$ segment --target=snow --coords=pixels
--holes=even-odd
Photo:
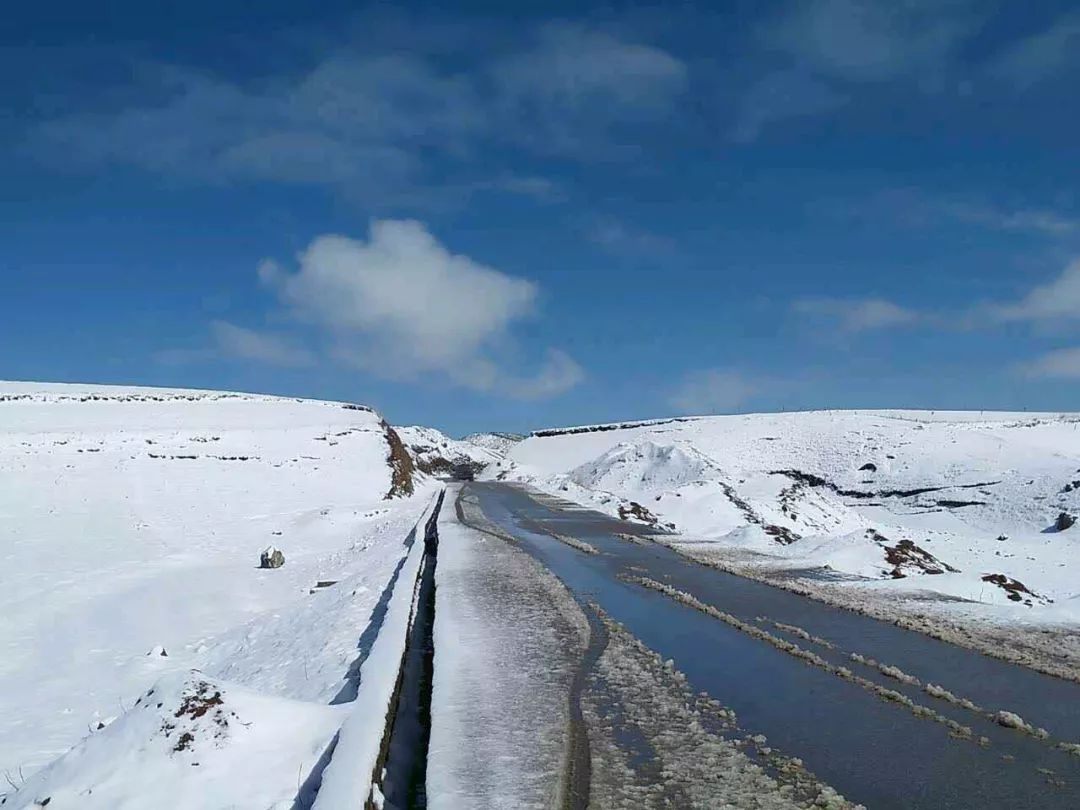
[[[314,810],[331,810],[361,806],[372,791],[372,777],[376,766],[406,644],[417,592],[417,584],[424,557],[423,529],[435,505],[433,500],[418,524],[417,535],[398,577],[383,625],[360,671],[359,691],[349,706],[349,713],[341,728],[333,757],[323,773],[321,786],[313,806]]]
[[[409,449],[414,461],[421,470],[438,474],[448,473],[450,465],[467,464],[483,467],[499,460],[502,456],[498,451],[468,440],[456,440],[433,428],[417,426],[395,428],[402,440]]]
[[[0,600],[0,770],[26,778],[77,743],[94,727],[120,714],[121,719],[85,742],[129,720],[132,701],[158,679],[199,670],[234,695],[253,689],[269,701],[309,701],[313,718],[324,718],[327,704],[348,689],[348,669],[366,650],[357,646],[406,550],[404,541],[435,490],[422,481],[414,498],[384,500],[390,485],[387,442],[377,414],[363,406],[232,393],[0,382],[0,561],[5,583]],[[281,569],[258,569],[260,552],[269,545],[282,549],[287,561]],[[297,764],[281,777],[296,787]]]
[[[524,436],[508,433],[475,433],[464,436],[462,441],[469,443],[494,452],[500,457],[504,457],[514,445],[523,440]]]
[[[102,730],[88,736],[81,744],[27,780],[20,790],[4,802],[4,808],[47,807],[113,810],[159,807],[200,809],[234,807],[291,808],[302,787],[302,778],[326,752],[341,721],[342,708],[271,697],[192,672],[178,672],[159,679],[127,713]]]
[[[1080,416],[1073,414],[887,411],[825,411],[658,420],[629,427],[611,426],[540,432],[511,448],[502,467],[485,474],[529,483],[543,490],[616,515],[635,502],[648,511],[642,519],[675,529],[671,544],[686,551],[724,554],[727,561],[775,571],[825,568],[869,593],[898,594],[925,591],[968,601],[970,608],[989,621],[1074,624],[1080,620],[1080,587],[1074,571],[1080,548],[1080,530],[1053,531],[1058,513],[1080,511],[1080,451]],[[930,575],[913,563],[890,563],[890,550],[910,544],[956,570]],[[1008,589],[983,577],[999,574],[1020,582],[1031,592],[1015,602]]]
[[[427,787],[431,810],[459,808],[540,808],[561,806],[562,774],[568,751],[568,702],[574,672],[589,635],[585,619],[564,587],[536,561],[504,540],[467,527],[458,520],[454,508],[455,490],[449,491],[440,516],[434,635],[435,645],[431,733],[428,756]]]

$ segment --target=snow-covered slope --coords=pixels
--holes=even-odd
[[[125,710],[159,678],[196,669],[273,698],[325,704],[349,690],[348,669],[358,656],[358,639],[405,552],[403,543],[432,494],[421,481],[414,497],[385,499],[393,484],[387,431],[377,414],[363,406],[229,393],[0,382],[0,656],[0,771],[25,777]],[[259,570],[260,551],[271,544],[285,552],[284,568]],[[313,729],[324,730],[325,713],[313,712]],[[286,780],[295,792],[298,761]]]
[[[494,452],[499,456],[505,456],[511,449],[515,445],[524,439],[524,436],[517,434],[495,432],[497,433],[475,433],[465,436],[462,441],[481,447]]]
[[[129,810],[146,807],[168,808],[218,808],[235,807],[290,808],[299,792],[306,797],[312,791],[297,783],[297,763],[315,763],[324,755],[342,719],[343,707],[320,705],[270,696],[190,672],[167,675],[135,699],[137,703],[105,731],[94,734],[51,766],[32,775],[6,805],[19,808],[103,808]]]
[[[634,426],[604,426],[540,432],[512,448],[502,468],[489,468],[488,474],[526,482],[625,517],[657,523],[679,534],[671,542],[692,552],[723,555],[727,563],[765,569],[832,570],[831,577],[863,588],[900,592],[930,590],[983,607],[987,617],[1080,622],[1080,525],[1064,529],[1068,516],[1080,513],[1080,415],[884,411],[878,412],[831,411],[661,420]]]
[[[433,475],[446,475],[456,466],[466,466],[477,471],[500,459],[502,454],[498,451],[466,439],[456,440],[433,428],[417,426],[396,428],[398,433],[412,456],[415,464],[422,473]]]

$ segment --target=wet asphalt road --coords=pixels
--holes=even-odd
[[[873,808],[1080,808],[1080,759],[1056,747],[1059,742],[1080,742],[1080,686],[1009,664],[867,617],[818,603],[776,588],[702,566],[648,540],[632,542],[619,533],[648,534],[640,527],[532,495],[518,486],[477,481],[465,487],[487,517],[560,578],[582,605],[596,604],[665,659],[671,658],[697,691],[705,691],[737,713],[741,732],[767,735],[770,745],[803,760],[811,771],[852,800]],[[625,580],[627,576],[646,577],[690,594],[696,599],[812,652],[831,665],[847,667],[861,677],[972,729],[972,739],[957,738],[944,723],[914,714],[909,707],[878,695],[664,594]],[[988,715],[1006,709],[1051,733],[1045,741],[998,725]],[[850,658],[854,652],[918,678],[919,684],[905,683]],[[932,682],[979,706],[976,711],[930,695],[921,687]],[[553,533],[585,541],[600,553],[591,555],[556,538]],[[831,645],[809,641],[773,623],[796,626]]]

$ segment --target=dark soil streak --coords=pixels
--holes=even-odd
[[[834,483],[818,475],[792,469],[773,470],[772,475],[782,475],[812,488],[826,488],[841,496],[856,499],[889,498],[906,498],[949,489],[970,489],[997,485],[1000,481],[979,482],[970,484],[961,484],[916,488],[904,490],[896,489],[873,492],[869,491],[843,489]]]

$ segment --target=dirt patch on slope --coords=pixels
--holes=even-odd
[[[384,499],[388,500],[397,497],[404,497],[411,496],[414,492],[414,482],[413,478],[415,469],[412,458],[397,432],[383,419],[380,424],[384,432],[389,448],[387,460],[391,467],[391,486]]]
[[[946,572],[957,573],[958,569],[938,559],[909,539],[904,539],[892,546],[884,545],[886,563],[893,568],[886,573],[894,579],[903,578],[912,573],[918,573],[936,575]],[[883,539],[880,534],[875,537]]]
[[[1032,591],[1019,581],[999,573],[994,574],[986,574],[981,577],[982,581],[996,585],[1006,592],[1008,599],[1015,602],[1022,602],[1031,607],[1033,599],[1046,604],[1054,602]]]

